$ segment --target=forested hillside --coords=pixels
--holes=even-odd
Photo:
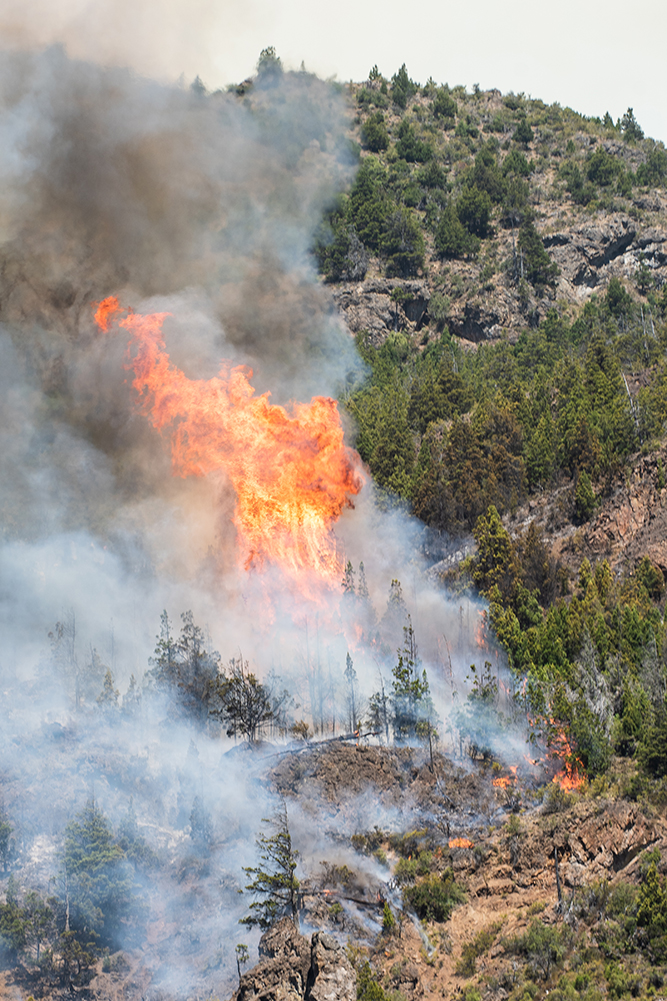
[[[575,755],[591,777],[606,770],[614,753],[638,757],[645,776],[667,775],[667,759],[657,749],[667,735],[665,705],[667,636],[663,621],[665,556],[655,539],[638,555],[631,532],[622,544],[604,546],[597,531],[640,457],[653,457],[641,472],[649,523],[665,502],[664,443],[667,415],[665,352],[667,345],[667,150],[645,136],[630,107],[621,120],[585,118],[570,109],[518,95],[412,82],[404,65],[387,81],[373,68],[366,83],[349,87],[361,163],[352,188],[342,194],[320,230],[316,251],[320,268],[347,318],[352,320],[369,375],[344,397],[356,430],[355,443],[390,505],[402,504],[445,539],[473,535],[476,550],[470,558],[438,567],[446,586],[480,593],[490,601],[489,621],[524,689],[527,708],[567,727]]]

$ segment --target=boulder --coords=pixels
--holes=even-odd
[[[260,962],[241,977],[234,1001],[247,1001],[261,997],[263,1001],[304,1001],[311,964],[311,946],[309,940],[301,935],[290,918],[283,918],[263,935],[259,944]]]
[[[310,977],[306,997],[307,1001],[356,1001],[356,978],[355,971],[342,948],[332,935],[322,932],[315,932],[312,937]]]
[[[302,936],[290,918],[283,918],[261,937],[259,945],[259,963],[242,976],[233,1001],[249,1001],[260,998],[264,1001],[356,1001],[356,975],[343,949],[332,935],[320,932],[314,933],[311,939]]]

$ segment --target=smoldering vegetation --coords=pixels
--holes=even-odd
[[[192,379],[211,376],[222,358],[254,368],[253,384],[279,402],[341,392],[360,367],[352,343],[315,278],[308,250],[323,207],[353,172],[342,101],[334,89],[306,73],[259,76],[243,94],[161,86],[123,71],[72,61],[57,47],[44,52],[5,53],[0,63],[0,504],[0,679],[3,705],[0,839],[5,897],[0,935],[5,963],[23,958],[41,987],[83,983],[97,960],[127,976],[129,994],[159,997],[232,990],[236,944],[257,935],[237,926],[249,905],[243,868],[256,864],[255,837],[286,796],[291,833],[311,895],[311,919],[363,935],[378,929],[376,897],[389,873],[378,856],[356,852],[353,837],[369,826],[361,784],[344,809],[330,810],[325,789],[303,799],[273,768],[285,753],[296,770],[312,751],[309,741],[365,731],[371,754],[393,741],[433,777],[426,791],[405,803],[378,800],[372,823],[400,832],[418,800],[420,817],[446,846],[448,823],[461,831],[499,808],[496,800],[474,793],[472,813],[460,806],[455,824],[438,745],[465,762],[508,740],[497,715],[511,706],[496,652],[484,649],[482,606],[449,599],[426,581],[415,523],[378,508],[370,485],[336,527],[346,574],[327,608],[284,604],[279,570],[252,577],[237,569],[230,489],[223,479],[174,480],[167,444],[136,411],[120,338],[100,336],[92,321],[93,304],[110,293],[142,312],[168,311],[165,332],[171,357]],[[318,905],[322,871],[335,884],[354,871],[355,886],[334,913]],[[471,660],[494,664],[466,680]],[[363,783],[381,766],[377,756]]]

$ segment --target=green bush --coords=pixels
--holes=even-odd
[[[457,213],[460,221],[470,233],[482,239],[488,235],[492,204],[491,199],[487,191],[482,191],[474,185],[464,188],[456,204]]]
[[[448,920],[455,906],[465,901],[465,893],[455,881],[453,871],[450,867],[441,875],[433,874],[422,879],[413,886],[406,887],[403,894],[406,905],[412,908],[421,920],[444,922]]]
[[[605,151],[602,147],[598,147],[588,159],[586,167],[586,175],[590,181],[601,186],[607,186],[611,184],[617,176],[622,168],[620,161],[615,157]]]
[[[432,147],[417,136],[414,125],[404,118],[401,122],[398,131],[398,140],[396,143],[396,153],[399,158],[411,163],[422,163],[432,158],[433,154]]]
[[[502,171],[504,175],[513,174],[523,177],[527,177],[531,174],[532,170],[531,166],[523,153],[513,148],[505,158],[502,165]]]
[[[590,182],[586,182],[582,173],[578,165],[572,161],[568,161],[561,166],[558,175],[565,179],[567,189],[576,204],[586,205],[590,203],[595,196],[595,186]]]
[[[421,186],[431,190],[434,189],[447,190],[447,176],[445,171],[441,165],[435,159],[431,159],[415,173],[415,179]]]
[[[439,88],[432,103],[432,110],[435,117],[445,120],[445,127],[448,123],[452,123],[458,111],[458,107],[456,102],[451,96],[447,88]]]
[[[533,141],[534,136],[533,131],[526,118],[522,118],[518,124],[512,137],[514,141],[526,146]]]
[[[469,232],[461,221],[455,207],[450,203],[445,209],[442,214],[435,233],[435,247],[439,256],[446,258],[461,258],[474,256],[479,252],[480,240]]]
[[[369,963],[365,962],[357,972],[357,1001],[388,1001],[386,993],[378,981],[376,976]]]
[[[540,974],[544,980],[548,980],[553,968],[561,962],[565,953],[567,933],[567,928],[559,929],[550,925],[545,925],[542,921],[534,920],[524,934],[506,942],[506,950],[520,954],[525,955],[536,973]]]
[[[636,173],[636,179],[639,184],[652,187],[663,186],[667,183],[667,151],[662,145],[654,144],[650,150],[647,156],[646,162],[638,167]]]
[[[378,111],[369,117],[363,125],[361,131],[362,140],[365,146],[370,150],[374,152],[379,152],[387,149],[389,145],[389,136],[382,111]]]

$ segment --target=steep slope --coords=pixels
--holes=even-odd
[[[380,219],[368,221],[375,195],[366,188],[352,193],[350,203],[332,214],[333,246],[321,235],[321,264],[333,287],[333,295],[351,330],[381,343],[392,329],[422,330],[424,341],[445,323],[453,335],[472,344],[506,335],[514,339],[526,325],[534,326],[555,303],[561,311],[578,307],[615,277],[645,294],[650,287],[662,288],[667,274],[667,239],[666,208],[667,155],[663,146],[645,138],[631,114],[618,123],[585,118],[570,109],[517,95],[437,87],[432,81],[420,88],[409,82],[407,99],[396,74],[391,84],[379,77],[349,87],[349,98],[358,108],[351,136],[360,143],[362,161],[381,170],[388,218],[384,234],[376,232]],[[531,223],[549,257],[536,268],[532,262],[536,249],[525,238],[522,252],[521,229]],[[444,220],[453,206],[467,232],[447,235]],[[363,196],[364,210],[351,203]],[[558,270],[546,275],[550,263]]]

